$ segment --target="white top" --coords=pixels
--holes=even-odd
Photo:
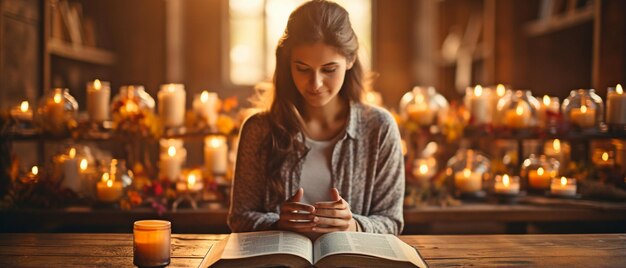
[[[334,138],[328,141],[318,141],[311,139],[308,137],[305,138],[305,145],[309,150],[304,160],[302,168],[300,185],[304,190],[303,203],[311,204],[322,201],[331,201],[330,192],[332,186],[331,159],[333,150],[337,142],[346,132],[342,132]]]

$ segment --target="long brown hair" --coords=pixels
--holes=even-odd
[[[266,174],[270,181],[270,186],[274,192],[271,196],[272,201],[279,203],[285,200],[285,182],[287,178],[283,177],[281,170],[290,157],[294,157],[293,165],[288,167],[291,173],[307,153],[304,143],[303,125],[300,123],[298,107],[303,107],[304,100],[298,91],[293,80],[290,66],[292,49],[300,45],[321,42],[337,49],[349,62],[354,61],[353,67],[346,71],[344,82],[338,95],[347,102],[361,102],[363,70],[357,54],[359,45],[356,35],[351,25],[348,12],[336,3],[323,0],[315,0],[304,3],[291,13],[285,31],[278,44],[276,51],[276,67],[274,75],[275,97],[269,111],[270,131],[267,141],[270,147],[267,158]]]

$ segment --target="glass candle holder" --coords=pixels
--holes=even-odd
[[[434,87],[423,87],[415,86],[413,90],[403,95],[400,102],[400,112],[402,117],[406,120],[410,120],[421,126],[429,126],[435,123],[436,120],[439,113],[450,107],[447,101],[443,96],[438,93]]]
[[[561,108],[563,116],[566,122],[568,122],[573,126],[580,129],[587,129],[594,128],[602,121],[604,112],[604,105],[602,99],[596,94],[594,89],[578,89],[571,91],[569,96],[564,101]]]
[[[538,119],[540,127],[545,128],[556,127],[558,123],[558,119],[560,114],[560,101],[558,97],[553,97],[545,95],[541,98],[541,102],[540,109]]]
[[[519,194],[520,190],[520,176],[511,176],[507,174],[502,175],[496,175],[494,179],[494,193],[504,195],[515,195]]]
[[[497,112],[498,110],[498,105],[502,102],[504,106],[506,102],[510,99],[513,94],[512,90],[501,84],[498,84],[495,88],[491,87],[492,93],[492,104],[493,118],[493,122],[494,126],[499,126],[503,120],[503,116]]]
[[[571,156],[571,148],[570,143],[557,139],[546,140],[543,146],[543,154],[549,158],[555,158],[559,163],[561,168],[565,168],[568,164],[570,160]]]
[[[133,239],[133,263],[140,267],[160,267],[168,265],[170,263],[171,241],[171,224],[169,221],[157,220],[141,220],[134,222]]]
[[[490,160],[479,152],[467,149],[461,149],[448,161],[447,166],[446,173],[456,194],[461,196],[468,195],[476,195],[480,193],[484,193],[484,187],[487,185],[490,178]]]
[[[69,94],[69,89],[59,88],[55,88],[46,93],[39,102],[37,113],[37,121],[39,126],[47,133],[57,136],[63,136],[69,134],[69,123],[75,120],[79,107],[78,103],[73,96]]]
[[[478,85],[474,87],[468,87],[466,90],[466,94],[464,100],[465,105],[468,109],[470,113],[470,125],[478,126],[492,123],[494,111],[492,110],[493,106],[493,91],[489,88],[484,88]]]
[[[165,127],[179,127],[184,124],[185,116],[185,107],[186,93],[183,84],[166,84],[162,85],[157,97],[159,102],[159,115]]]
[[[620,132],[626,132],[626,94],[620,84],[615,87],[609,87],[607,91],[607,103],[606,123],[614,130]]]
[[[531,128],[532,127],[538,126],[538,112],[540,109],[540,105],[538,100],[534,98],[529,90],[516,90],[510,97],[504,98],[498,103],[498,107],[497,113],[499,113],[501,122],[498,125],[504,126],[515,129]]]
[[[559,178],[554,178],[551,180],[550,191],[551,195],[567,197],[572,197],[576,196],[577,186],[576,179],[572,178],[561,177]]]
[[[532,153],[528,159],[524,160],[521,170],[521,175],[526,179],[528,186],[530,190],[540,191],[544,191],[550,189],[550,183],[551,179],[558,176],[560,163],[553,158],[549,158],[544,155],[538,157]]]
[[[144,87],[140,85],[126,85],[121,87],[119,93],[113,97],[111,104],[111,110],[113,115],[121,118],[122,119],[132,117],[143,112],[148,112],[153,113],[156,105],[154,99],[146,92]]]

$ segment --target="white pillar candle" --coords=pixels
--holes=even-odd
[[[552,179],[550,192],[553,195],[572,197],[576,195],[577,188],[576,181],[575,179],[571,178],[562,177],[560,178],[556,178]]]
[[[143,220],[134,222],[133,239],[133,263],[140,267],[164,267],[170,263],[171,241],[171,224],[169,221],[157,220]]]
[[[457,190],[463,193],[468,193],[477,192],[481,190],[482,186],[482,173],[473,172],[469,169],[465,169],[455,173],[454,178],[455,186]]]
[[[203,91],[201,94],[194,96],[193,107],[195,113],[205,120],[210,127],[214,127],[216,124],[218,115],[217,110],[218,110],[219,98],[217,93],[213,92]]]
[[[65,158],[63,162],[63,169],[64,173],[63,186],[77,193],[81,191],[82,184],[79,173],[79,159],[76,158],[76,148],[71,148],[68,154]]]
[[[468,102],[471,118],[472,124],[477,125],[489,124],[492,123],[493,115],[492,110],[492,104],[491,95],[487,88],[483,89],[481,85],[477,85],[469,94],[469,104]]]
[[[184,87],[182,84],[165,84],[167,85],[162,85],[160,91],[158,92],[159,110],[159,114],[163,123],[164,127],[179,127],[184,124],[185,114],[185,103],[186,95]]]
[[[109,173],[104,173],[101,180],[97,183],[97,196],[99,201],[107,203],[113,203],[118,201],[122,198],[123,194],[123,187],[122,182],[113,180],[109,177]]]
[[[100,122],[105,121],[109,119],[110,95],[110,86],[109,82],[105,81],[101,81],[96,79],[95,81],[87,83],[87,109],[90,120],[94,122]]]
[[[496,193],[501,194],[515,195],[519,193],[520,188],[519,177],[517,176],[510,176],[506,174],[501,176],[500,175],[496,176],[495,181],[494,189]]]
[[[579,108],[572,108],[570,112],[570,121],[575,125],[582,128],[589,128],[594,126],[596,122],[596,109],[584,105]]]
[[[177,149],[173,146],[169,146],[167,153],[160,154],[159,172],[160,178],[164,178],[169,180],[173,182],[179,180],[183,163],[186,158],[186,150],[183,148]]]
[[[221,175],[226,174],[228,165],[228,147],[226,142],[226,138],[222,136],[210,136],[205,139],[205,146],[204,150],[205,164],[207,171],[213,174],[217,174]]]
[[[608,124],[621,125],[626,125],[626,95],[623,90],[622,86],[619,84],[614,88],[609,88],[607,94],[607,109],[606,120]]]
[[[531,113],[530,109],[526,103],[520,102],[514,109],[510,109],[506,111],[504,121],[506,125],[512,128],[525,128],[530,126],[531,117]]]

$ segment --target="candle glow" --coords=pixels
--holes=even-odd
[[[623,90],[621,84],[618,84],[616,87],[616,93],[621,95],[622,93],[623,95]]]
[[[104,172],[106,173],[103,173],[102,178],[101,177],[102,182],[106,182],[109,181],[110,177],[109,173],[108,172]]]
[[[587,112],[587,108],[584,104],[580,109],[581,113],[583,113],[583,114]]]
[[[31,173],[34,175],[38,175],[38,168],[36,165],[31,168]]]
[[[478,97],[482,95],[482,87],[481,85],[477,85],[474,89],[474,95]]]
[[[505,174],[502,179],[502,183],[506,186],[509,186],[510,182],[509,175]]]
[[[609,154],[606,152],[604,152],[601,157],[603,161],[608,161],[609,157]]]
[[[498,97],[500,97],[504,96],[505,92],[506,92],[506,88],[502,84],[498,84],[496,88],[496,93]]]
[[[61,94],[57,93],[56,93],[53,98],[53,101],[58,104],[59,103],[61,103],[62,98]]]
[[[27,112],[29,108],[29,104],[28,101],[22,101],[20,107],[20,111],[25,113],[26,112]]]
[[[519,105],[516,107],[516,114],[520,116],[523,114],[523,107]]]
[[[554,151],[558,153],[559,151],[560,153],[561,147],[560,141],[559,139],[555,139],[553,142],[553,147]]]
[[[171,158],[172,157],[176,155],[176,148],[174,146],[170,146],[168,149],[168,154]]]
[[[85,171],[86,170],[88,166],[88,162],[87,159],[82,159],[80,162],[79,167],[80,165],[80,170],[83,171]]]
[[[94,82],[94,89],[96,90],[100,90],[102,86],[101,82],[99,81],[101,80],[96,79]]]
[[[543,102],[545,106],[549,106],[551,101],[550,97],[548,95],[544,95],[543,98]]]
[[[209,94],[206,90],[201,93],[201,102],[204,103],[208,102],[209,98]]]
[[[76,150],[75,148],[71,148],[69,151],[69,154],[68,154],[70,158],[75,158],[76,154]]]
[[[108,188],[111,188],[113,184],[113,181],[111,180],[107,180],[106,185]]]
[[[428,172],[428,166],[426,164],[422,164],[419,166],[419,170],[420,174],[424,175],[425,174]]]
[[[560,183],[562,183],[560,184],[564,186],[567,185],[567,181],[566,177],[561,177]]]

